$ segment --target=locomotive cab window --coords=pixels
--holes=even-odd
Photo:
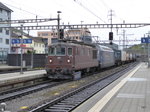
[[[56,48],[56,55],[60,56],[64,56],[66,53],[65,47],[59,46],[57,47]]]
[[[48,54],[51,55],[55,55],[55,48],[54,47],[50,47],[49,50]]]
[[[68,48],[68,54],[69,56],[72,55],[72,48]]]
[[[97,59],[97,51],[95,50],[93,50],[93,59]]]

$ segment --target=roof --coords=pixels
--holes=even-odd
[[[95,45],[88,43],[86,43],[74,40],[60,40],[56,43],[53,43],[49,46],[56,45],[66,45],[66,46],[70,45],[75,46],[79,46],[83,45],[91,47],[95,47]]]
[[[0,1],[0,8],[4,10],[12,12],[13,11],[2,3]]]

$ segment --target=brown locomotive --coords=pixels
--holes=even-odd
[[[95,46],[88,44],[87,44],[80,42],[57,42],[59,43],[55,43],[50,46],[49,46],[48,50],[48,54],[46,68],[47,74],[49,78],[58,79],[72,79],[76,77],[75,75],[79,74],[79,78],[82,72],[84,72],[84,73],[95,70],[96,69],[98,65],[97,56],[97,51]]]

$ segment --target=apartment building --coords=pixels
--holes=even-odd
[[[41,38],[47,39],[47,45],[49,45],[54,42],[56,42],[54,41],[58,39],[58,35],[57,30],[53,30],[51,31],[41,31],[37,32],[38,37],[43,37]]]
[[[6,28],[3,27],[9,27],[12,25],[8,24],[0,24],[0,60],[6,59],[7,55],[10,51],[10,29]],[[0,1],[0,21],[9,20],[11,20],[11,13],[13,11],[2,3]]]
[[[73,40],[82,41],[86,42],[91,43],[92,41],[91,33],[88,28],[84,28],[80,29],[73,29],[67,30],[65,34],[67,39]]]

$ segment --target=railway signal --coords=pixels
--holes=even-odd
[[[112,43],[113,37],[113,32],[109,32],[109,35],[110,45],[114,44]]]
[[[109,32],[109,40],[113,40],[113,32]]]
[[[59,29],[60,37],[60,39],[63,39],[64,37],[64,29]]]

